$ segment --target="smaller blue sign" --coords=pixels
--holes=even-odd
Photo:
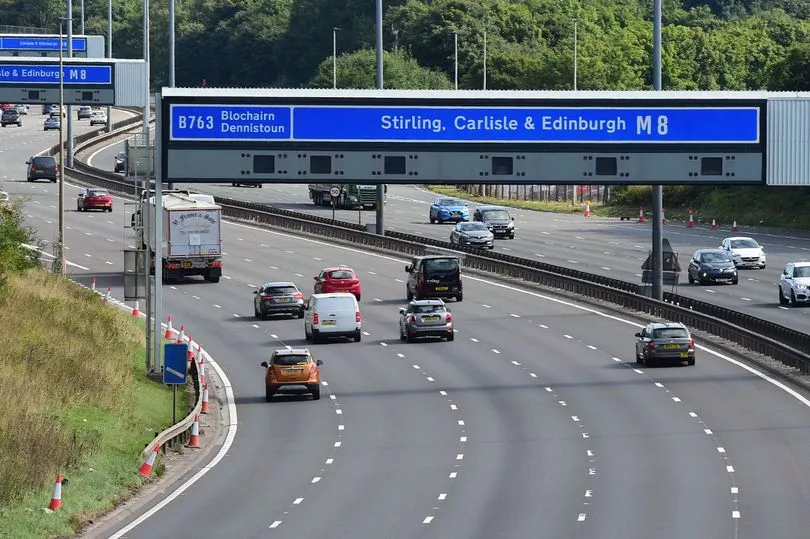
[[[168,343],[164,345],[164,357],[163,380],[163,384],[186,384],[187,368],[188,344],[184,343]]]
[[[29,36],[21,37],[17,36],[9,37],[0,37],[0,50],[21,51],[19,50],[36,51],[58,51],[60,48],[59,41],[59,37],[35,36]],[[74,37],[72,41],[74,52],[83,52],[87,50],[87,38],[81,37]],[[62,38],[62,49],[67,51],[68,47],[68,38]]]
[[[59,64],[29,64],[7,65],[0,65],[0,84],[60,84]],[[68,85],[112,85],[112,66],[106,65],[83,65],[71,64],[63,66],[63,84]]]
[[[172,105],[170,112],[170,140],[225,141],[240,140],[244,141],[281,140],[289,140],[292,134],[291,117],[291,107],[250,105]]]

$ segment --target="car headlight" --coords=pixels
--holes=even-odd
[[[803,290],[807,289],[807,285],[803,284],[796,284],[795,288],[799,290]]]

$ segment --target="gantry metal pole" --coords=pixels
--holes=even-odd
[[[64,124],[62,116],[62,112],[64,104],[64,73],[63,50],[63,22],[67,18],[60,18],[59,68],[59,150],[58,223],[57,243],[58,253],[57,253],[60,266],[60,275],[64,276],[67,274],[66,269],[65,242],[64,199],[64,180],[65,158],[64,135]]]
[[[663,244],[662,240],[663,216],[663,206],[662,185],[655,185],[652,189],[653,200],[652,247],[653,254],[652,259],[652,297],[659,300],[663,300]],[[662,62],[661,58],[662,38],[662,0],[654,0],[654,33],[653,56],[653,91],[660,91],[662,87]]]
[[[112,36],[113,32],[112,15],[112,0],[108,0],[108,4],[107,17],[108,21],[107,42],[107,58],[112,58]],[[107,118],[106,131],[108,132],[112,131],[112,107],[107,105]]]
[[[376,57],[376,89],[384,89],[383,68],[383,25],[382,27],[383,11],[382,0],[376,0],[375,25]],[[376,209],[376,233],[380,235],[384,235],[384,217],[385,187],[384,183],[377,186]]]
[[[72,110],[72,106],[68,105],[66,108],[67,115],[66,119],[60,119],[60,126],[62,121],[66,121],[67,125],[67,145],[66,166],[71,167],[73,166],[73,150],[74,146],[73,133]],[[73,48],[72,7],[72,0],[67,0],[67,50],[68,58],[73,58]]]
[[[154,177],[155,181],[155,197],[153,229],[155,236],[155,259],[154,292],[155,299],[154,304],[154,329],[155,333],[153,359],[153,372],[158,373],[162,372],[161,349],[161,325],[163,317],[162,300],[162,264],[163,209],[162,202],[161,144],[160,137],[156,136],[161,132],[162,118],[162,99],[159,92],[156,96],[156,132]]]

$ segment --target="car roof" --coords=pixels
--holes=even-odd
[[[810,262],[806,261],[801,261],[799,262],[793,262],[794,267],[806,267],[810,266]]]
[[[355,271],[350,267],[348,266],[334,266],[332,267],[327,267],[322,270],[322,271],[327,272],[343,270]]]
[[[676,328],[680,328],[687,329],[683,323],[675,322],[669,322],[665,323],[657,322],[653,322],[652,325],[653,329]]]
[[[413,257],[413,260],[438,259],[457,259],[457,261],[459,257],[451,255],[420,255],[422,256],[417,256]]]
[[[291,286],[295,287],[294,283],[290,281],[280,281],[276,282],[267,282],[262,286],[269,287]]]
[[[409,303],[412,305],[420,306],[441,305],[445,305],[445,302],[441,299],[436,298],[432,299],[426,299],[414,300]]]
[[[725,255],[726,251],[722,249],[712,248],[708,248],[706,249],[700,249],[695,252],[698,253],[721,253]]]
[[[305,348],[296,348],[288,349],[284,348],[282,349],[276,349],[272,354],[272,356],[278,356],[301,355],[311,355],[309,349]]]
[[[728,237],[724,239],[729,240],[750,240],[757,241],[750,237],[738,236],[734,236],[732,237]]]
[[[327,293],[311,294],[310,298],[326,299],[331,298],[350,298],[355,299],[355,295],[351,293],[338,292],[334,293]]]
[[[491,210],[506,210],[508,211],[506,207],[497,205],[482,205],[477,208],[477,209],[482,211]]]

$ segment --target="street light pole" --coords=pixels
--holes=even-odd
[[[574,17],[573,22],[574,37],[573,52],[573,90],[576,91],[577,89],[577,81],[578,47],[578,19]]]
[[[454,37],[454,89],[458,91],[458,33],[453,31]]]
[[[486,90],[487,88],[487,32],[486,28],[483,32],[483,89]]]
[[[661,185],[656,185],[652,187],[653,207],[652,240],[652,297],[659,300],[663,300],[663,241],[662,237],[663,229],[663,194]],[[653,0],[654,8],[654,32],[653,55],[653,91],[660,91],[662,87],[662,75],[661,54],[662,0]]]
[[[66,166],[73,167],[73,136],[72,107],[67,105],[66,110],[67,115],[65,119],[67,126],[67,143]],[[72,0],[67,0],[67,15],[66,19],[67,25],[67,54],[68,58],[73,58],[73,15]],[[60,117],[60,127],[62,123],[62,119]]]
[[[60,268],[60,275],[66,276],[65,235],[64,206],[64,178],[65,158],[64,135],[64,125],[62,114],[64,103],[64,72],[63,49],[63,22],[70,19],[64,17],[60,17],[59,69],[59,161],[58,214],[58,233],[57,237],[58,253]]]
[[[336,45],[336,34],[339,29],[340,28],[334,27],[332,29],[332,38],[333,36],[332,45],[333,45],[332,50],[332,68],[333,84],[332,88],[336,90],[337,84],[337,71],[336,54],[337,50]]]
[[[384,89],[383,34],[383,9],[382,0],[376,0],[375,5],[375,37],[376,59],[376,89]],[[383,236],[385,232],[384,221],[385,184],[378,184],[376,192],[376,233]]]
[[[107,58],[112,58],[112,36],[113,32],[112,17],[112,0],[108,0],[108,4],[107,17],[108,21],[107,44]],[[107,108],[107,119],[106,132],[112,132],[112,107],[108,105]]]
[[[168,22],[169,46],[168,87],[175,87],[175,66],[176,62],[175,58],[175,28],[176,24],[175,17],[175,0],[169,0]]]
[[[85,35],[85,5],[84,0],[81,0],[81,5],[80,26],[80,33],[81,35]]]

